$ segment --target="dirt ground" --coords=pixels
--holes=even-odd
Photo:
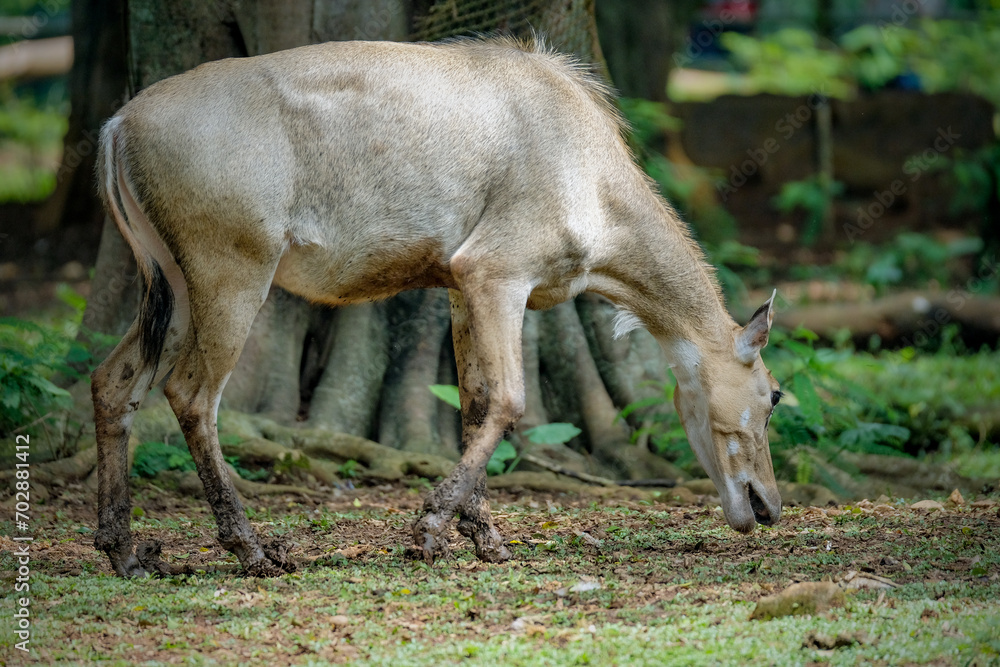
[[[435,664],[451,659],[518,664],[573,664],[653,664],[670,656],[691,665],[690,651],[737,664],[746,650],[759,657],[788,643],[782,631],[769,640],[761,622],[746,620],[756,601],[797,581],[848,580],[852,572],[890,582],[883,588],[853,592],[847,607],[822,617],[831,627],[865,618],[867,638],[838,649],[808,648],[796,634],[790,664],[845,658],[877,662],[953,664],[933,647],[950,638],[972,652],[973,665],[1000,659],[1000,634],[980,630],[979,620],[1000,628],[1000,515],[997,496],[941,501],[942,509],[911,509],[912,500],[888,499],[838,507],[787,509],[781,524],[743,536],[728,528],[714,505],[671,507],[656,502],[607,499],[565,494],[493,492],[495,519],[515,554],[512,561],[498,565],[479,563],[463,537],[453,534],[453,558],[430,567],[407,558],[404,547],[427,485],[418,480],[413,487],[401,484],[352,489],[306,502],[287,496],[251,501],[247,512],[260,533],[290,543],[299,572],[278,579],[256,580],[239,577],[234,558],[218,546],[206,502],[137,481],[133,528],[139,540],[160,540],[168,562],[187,565],[194,574],[157,580],[123,581],[113,577],[105,557],[91,546],[96,525],[95,499],[80,485],[33,509],[31,557],[35,634],[29,654],[15,651],[8,623],[0,631],[0,647],[10,664],[105,661],[123,664],[258,664],[265,659],[284,664],[320,664],[354,661],[373,664]],[[892,648],[907,633],[907,613],[918,619],[932,647],[912,659]],[[0,537],[4,589],[14,589],[14,525],[7,519]],[[622,639],[624,632],[675,632],[686,623],[706,637],[688,642],[655,636],[640,644]],[[626,658],[639,645],[652,656]],[[969,629],[950,617],[971,619]]]

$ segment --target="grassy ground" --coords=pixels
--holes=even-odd
[[[95,519],[92,494],[79,487],[32,511],[31,584],[33,635],[28,655],[13,649],[12,597],[6,593],[0,631],[0,655],[8,664],[107,661],[111,664],[361,664],[432,665],[453,663],[523,665],[620,664],[1000,664],[1000,518],[996,507],[959,507],[927,513],[896,502],[837,510],[811,508],[787,510],[781,525],[743,536],[728,529],[716,507],[681,507],[559,496],[501,494],[494,509],[502,532],[514,541],[515,559],[503,565],[480,564],[456,533],[454,558],[431,567],[405,558],[403,547],[424,490],[388,486],[355,490],[303,506],[286,498],[254,503],[249,514],[260,532],[292,542],[303,567],[295,575],[255,581],[219,571],[159,580],[124,581],[111,576],[105,558],[91,547]],[[168,560],[223,570],[234,561],[214,541],[214,523],[203,503],[140,484],[136,504],[144,510],[133,524],[141,538],[162,540]],[[837,580],[850,570],[876,573],[899,584],[887,591],[862,590],[848,595],[846,606],[816,617],[800,616],[767,621],[747,620],[757,600],[796,581]],[[14,587],[13,524],[2,526],[0,561],[5,592]],[[832,651],[803,646],[813,633],[847,637],[856,643]]]

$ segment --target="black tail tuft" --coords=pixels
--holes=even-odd
[[[159,264],[153,261],[146,293],[140,306],[139,325],[139,343],[144,364],[154,368],[158,365],[171,319],[174,303],[173,292]]]

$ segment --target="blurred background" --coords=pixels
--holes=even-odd
[[[770,425],[777,474],[805,501],[934,491],[994,489],[1000,476],[1000,143],[1000,55],[1000,0],[564,0],[372,0],[213,1],[95,0],[0,0],[0,325],[0,439],[31,431],[49,460],[71,456],[93,443],[86,375],[131,323],[139,293],[130,253],[96,202],[92,168],[99,125],[141,88],[210,59],[243,57],[330,39],[430,40],[474,33],[543,34],[559,50],[572,52],[614,83],[638,161],[687,223],[715,266],[731,312],[741,321],[778,288],[776,327],[764,357],[787,394]],[[455,384],[446,295],[437,289],[332,312],[273,289],[225,395],[223,409],[305,427],[351,433],[406,451],[457,458],[459,424],[446,387]],[[670,404],[674,383],[656,344],[642,331],[621,342],[610,339],[612,309],[598,297],[585,296],[524,320],[528,410],[523,425],[496,457],[492,471],[530,470],[549,461],[567,469],[621,479],[686,479],[702,476]],[[162,461],[145,469],[151,476],[186,459],[175,421],[137,419],[137,456]],[[238,470],[271,482],[294,474],[259,463]],[[148,411],[165,409],[155,390]]]

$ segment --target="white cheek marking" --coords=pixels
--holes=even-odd
[[[741,427],[745,427],[749,424],[751,413],[749,406],[743,412],[741,416]]]
[[[728,442],[728,452],[730,456],[735,456],[739,451],[740,447],[738,441],[735,439],[730,439]]]

